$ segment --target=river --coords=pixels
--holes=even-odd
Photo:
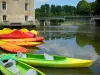
[[[40,33],[40,36],[43,36],[45,38],[44,42],[45,43],[36,47],[25,47],[28,49],[29,53],[37,54],[41,54],[45,53],[58,55],[71,57],[76,58],[86,59],[90,59],[94,60],[94,61],[93,65],[88,68],[81,68],[63,69],[47,68],[43,68],[37,67],[38,69],[42,71],[47,75],[100,75],[100,37],[99,32],[100,34],[100,28],[96,27],[84,26],[78,26],[80,27],[74,26],[51,26],[53,27],[49,26],[51,27],[44,27],[46,28],[42,27],[36,28],[36,31],[37,29]],[[2,50],[0,50],[0,53],[4,53],[4,51]]]

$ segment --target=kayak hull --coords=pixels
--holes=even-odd
[[[37,37],[33,38],[26,38],[14,39],[2,39],[3,41],[10,42],[27,42],[25,41],[29,42],[31,41],[32,42],[41,42],[45,39],[42,37]]]
[[[16,53],[20,51],[20,52],[25,53],[27,52],[27,49],[23,47],[10,43],[4,41],[0,41],[0,47],[5,50],[9,52]]]
[[[20,38],[33,38],[33,35],[29,34],[30,33],[25,33],[19,30],[17,30],[13,31],[13,32],[8,34],[4,34],[0,35],[0,39],[1,38],[9,39],[8,38],[10,39],[15,38],[13,39]]]
[[[46,67],[57,68],[75,68],[84,67],[88,67],[92,65],[93,64],[93,60],[86,60],[80,59],[72,58],[61,56],[53,56],[54,58],[54,60],[46,60],[44,57],[44,55],[36,54],[26,54],[27,58],[23,58],[13,57],[18,60],[26,63],[30,65],[42,67]]]
[[[20,61],[16,61],[16,66],[20,72],[21,74],[22,75],[26,73],[29,69],[32,69],[36,71],[38,75],[46,75],[44,73],[37,69],[27,64]],[[1,65],[0,64],[0,68],[2,68],[4,69],[0,69],[3,74],[6,75],[17,75],[15,73],[5,67]],[[6,58],[6,60],[7,60],[7,59]]]
[[[4,66],[0,64],[0,71],[1,71],[3,75],[16,75],[7,70]]]
[[[25,41],[27,42],[8,42],[14,44],[21,46],[36,46],[42,44],[41,42],[29,42]]]

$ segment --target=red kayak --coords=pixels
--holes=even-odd
[[[0,35],[0,38],[11,39],[24,38],[32,38],[36,36],[30,33],[24,32],[20,30],[14,30],[16,31],[11,32],[13,33]]]

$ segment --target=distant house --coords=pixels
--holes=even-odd
[[[35,13],[34,4],[34,0],[0,0],[0,24],[13,25],[20,25],[24,24],[25,25],[34,24],[35,22]]]

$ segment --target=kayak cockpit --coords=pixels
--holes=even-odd
[[[3,60],[2,62],[4,67],[9,71],[10,71],[15,75],[39,75],[38,72],[33,69],[32,69],[28,66],[26,66],[26,65],[19,62],[15,62],[17,61],[10,59],[8,60]]]
[[[24,58],[28,59],[27,58],[33,59],[31,58],[35,59],[48,60],[65,60],[67,58],[63,56],[58,56],[50,55],[46,53],[42,54],[25,54],[19,53],[18,52],[17,57]]]

